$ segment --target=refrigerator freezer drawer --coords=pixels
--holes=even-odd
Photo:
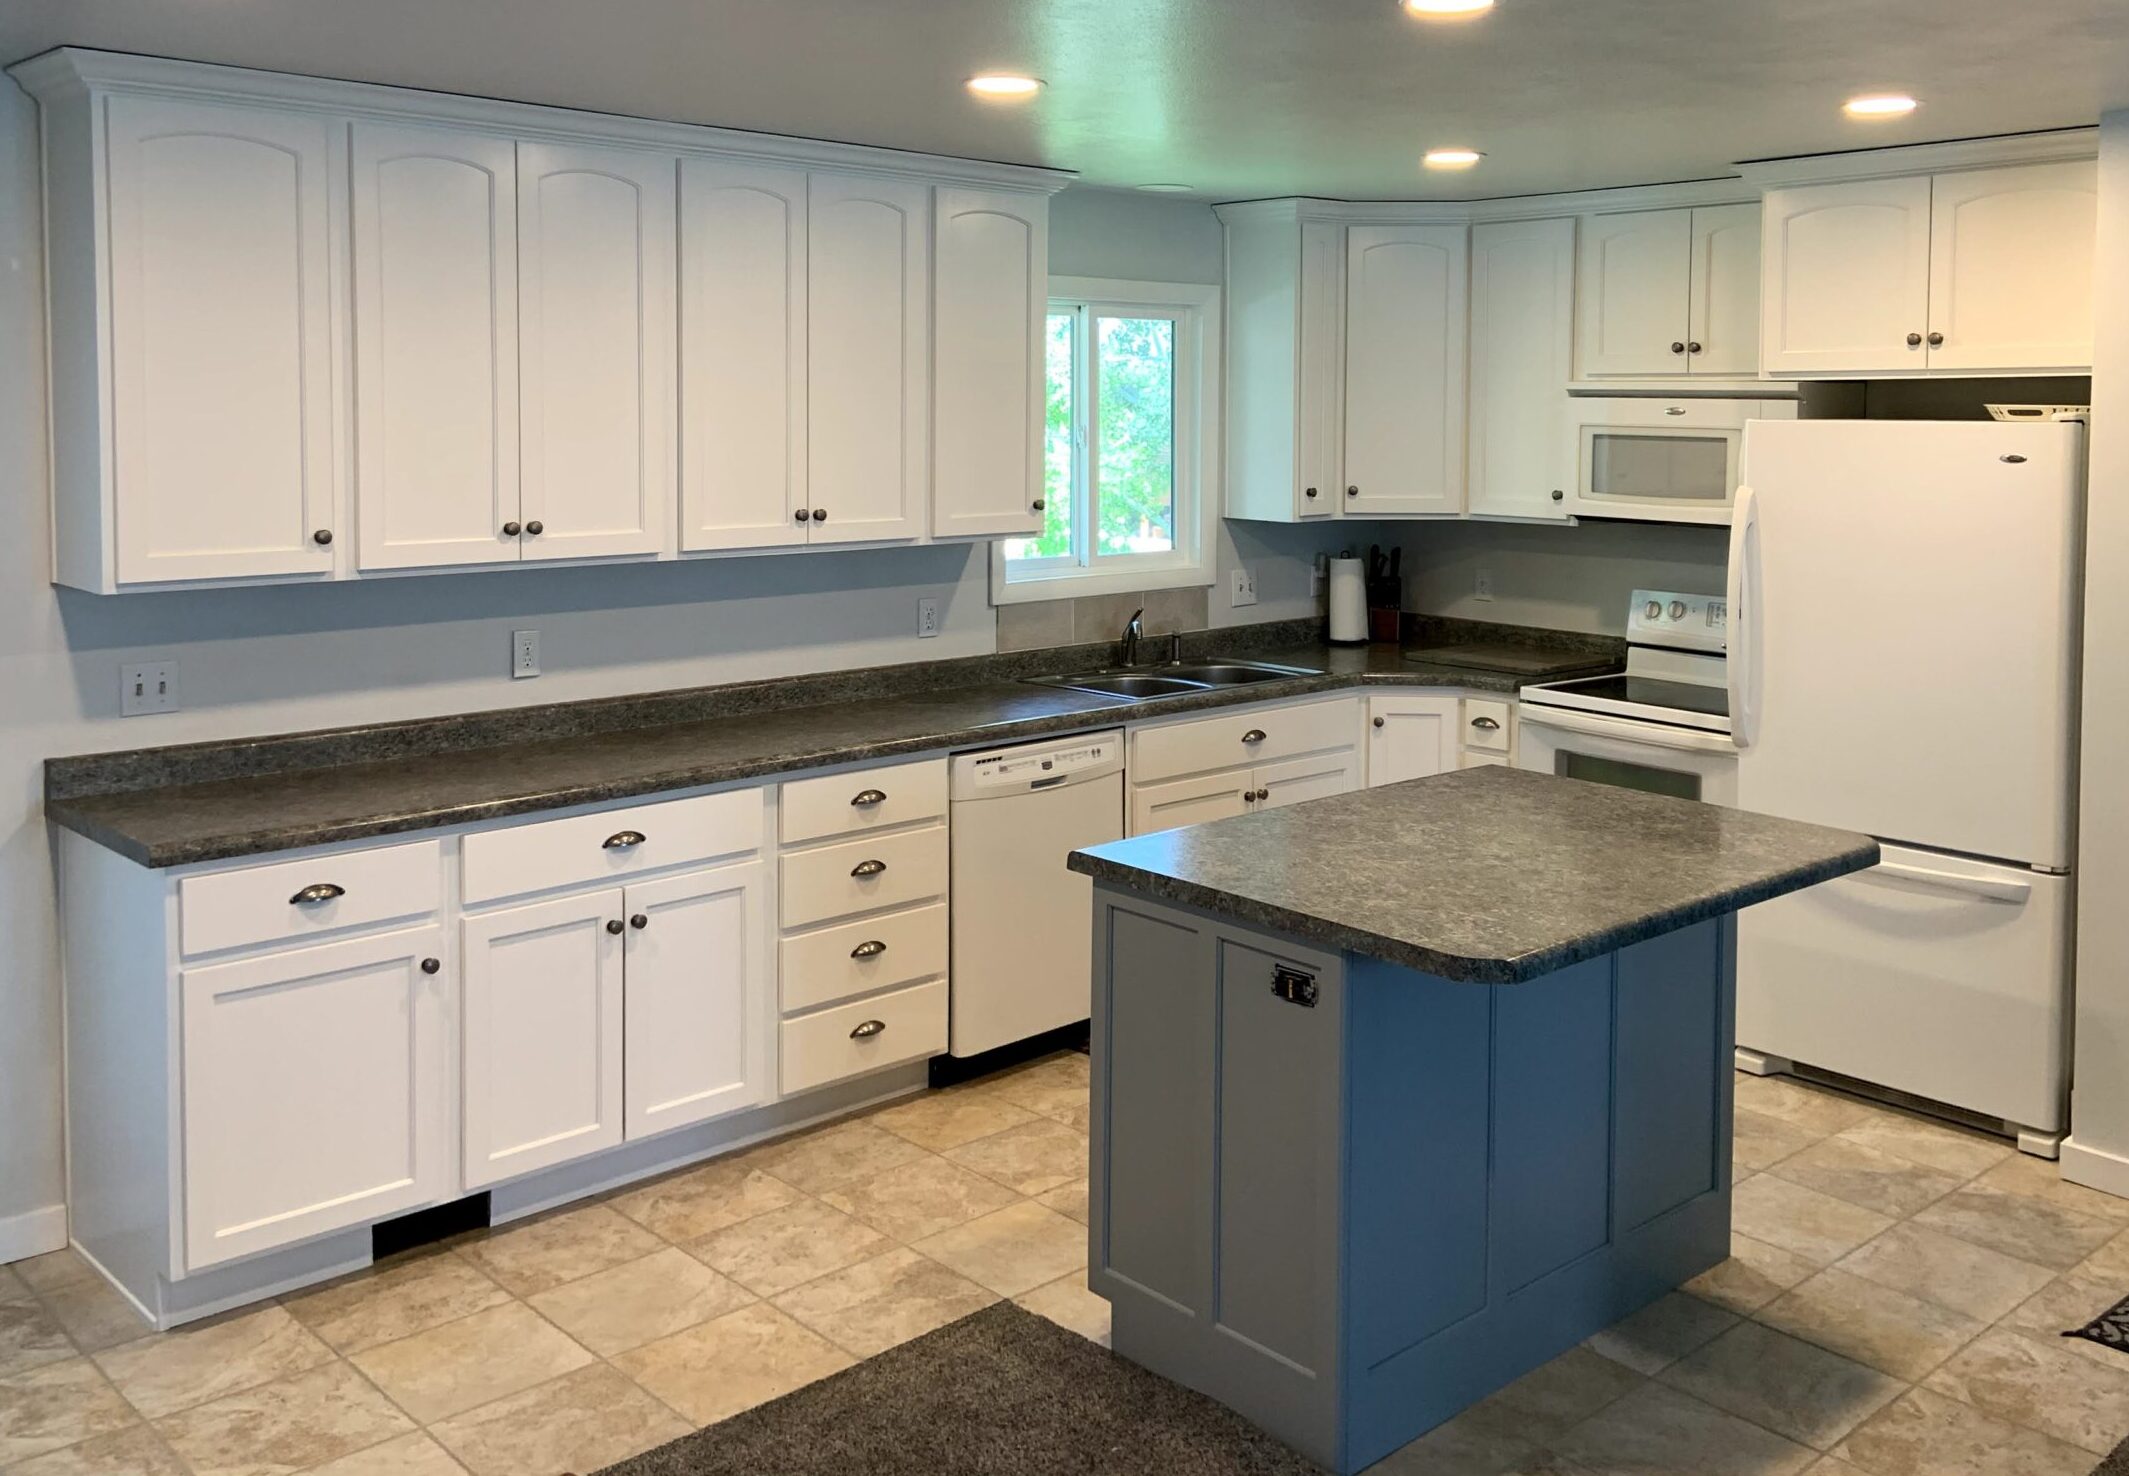
[[[2071,878],[1888,845],[1878,868],[1748,909],[1740,915],[1737,1036],[1743,1046],[2048,1132],[2066,1125]]]

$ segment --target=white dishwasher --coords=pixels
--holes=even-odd
[[[951,759],[951,877],[950,1054],[961,1059],[1084,1020],[1090,1016],[1092,915],[1091,880],[1066,870],[1066,857],[1075,849],[1121,838],[1124,832],[1123,733],[1110,731],[959,755]]]

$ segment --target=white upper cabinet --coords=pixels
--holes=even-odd
[[[806,542],[810,522],[797,519],[807,500],[807,177],[802,170],[690,157],[680,164],[680,286],[682,549],[690,551],[781,546]]]
[[[1227,517],[1288,523],[1337,516],[1342,498],[1337,466],[1342,440],[1341,401],[1345,227],[1334,222],[1300,219],[1295,209],[1244,205],[1224,212],[1227,264],[1223,474]]]
[[[109,354],[103,429],[109,449],[98,488],[84,480],[72,491],[95,501],[59,513],[62,544],[77,532],[88,546],[61,550],[61,578],[93,588],[249,577],[331,574],[340,494],[335,432],[335,234],[345,180],[331,122],[318,116],[159,97],[111,98],[107,111],[108,317],[99,329]],[[93,251],[98,242],[68,238],[70,197],[54,205],[54,251]],[[68,305],[54,311],[54,333],[99,331],[92,307],[75,320]],[[64,397],[76,352],[55,351],[55,398]],[[55,408],[55,430],[83,429],[76,406]],[[77,178],[53,185],[54,194],[86,192],[90,182]],[[115,562],[97,545],[115,527]]]
[[[356,518],[360,569],[382,569],[515,561],[519,556],[516,150],[512,140],[465,131],[359,122],[352,129]]]
[[[1588,217],[1583,223],[1580,262],[1580,375],[1588,378],[1622,376],[1666,377],[1685,374],[1692,236],[1690,210],[1663,210]]]
[[[1924,370],[1929,299],[1931,183],[1925,177],[1881,179],[1774,190],[1765,195],[1763,216],[1762,363],[1768,374],[1799,376],[1830,372],[1895,373]]]
[[[1475,516],[1557,519],[1567,517],[1567,495],[1576,477],[1577,433],[1566,390],[1571,375],[1576,221],[1565,219],[1477,224],[1471,238],[1469,513]]]
[[[929,282],[930,192],[927,186],[902,180],[814,173],[809,180],[808,259],[808,465],[813,543],[912,540],[925,534],[929,455]]]
[[[522,557],[543,559],[652,554],[667,546],[666,521],[673,506],[675,395],[675,159],[627,150],[527,142],[518,146]]]
[[[932,534],[941,537],[1038,534],[1043,526],[1042,436],[1045,414],[1044,330],[1047,307],[1047,198],[1041,195],[942,187],[935,191],[934,233]]]
[[[2088,161],[1945,173],[1932,180],[1928,362],[1931,370],[1964,372],[2035,370],[2084,371],[2092,364],[2094,251],[2097,223],[2097,168]]]
[[[1340,508],[1346,516],[1456,514],[1463,506],[1467,229],[1463,226],[1350,227],[1347,234],[1344,477]]]
[[[1579,263],[1579,378],[1753,378],[1758,374],[1759,208],[1755,203],[1587,216],[1583,219]]]
[[[1343,392],[1345,366],[1344,297],[1346,250],[1345,229],[1327,222],[1304,222],[1300,232],[1298,348],[1299,383],[1297,400],[1292,410],[1298,478],[1293,489],[1293,504],[1300,519],[1339,515],[1343,510],[1341,459],[1344,447]]]

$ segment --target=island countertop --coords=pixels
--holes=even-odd
[[[1454,980],[1498,984],[1520,983],[1655,935],[1873,866],[1879,845],[1864,835],[1724,807],[1496,766],[1456,772],[1101,845],[1072,853],[1069,869],[1111,884],[1337,950],[1374,957]]]

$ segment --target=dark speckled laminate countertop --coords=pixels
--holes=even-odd
[[[1099,881],[1338,950],[1374,957],[1450,979],[1501,984],[1522,982],[1652,936],[1867,868],[1878,860],[1878,843],[1860,834],[1526,771],[1493,767],[1457,772],[1110,843],[1072,854],[1070,867]]]
[[[645,796],[837,765],[1028,739],[1248,702],[1274,701],[1377,684],[1513,692],[1526,680],[1513,674],[1409,662],[1398,646],[1332,647],[1317,641],[1251,642],[1236,633],[1193,636],[1190,659],[1232,655],[1315,670],[1312,675],[1139,702],[1031,684],[1026,676],[1105,664],[1107,647],[1081,647],[753,684],[263,739],[54,760],[47,767],[47,818],[151,868],[192,864]],[[1579,639],[1601,661],[1601,637]]]

